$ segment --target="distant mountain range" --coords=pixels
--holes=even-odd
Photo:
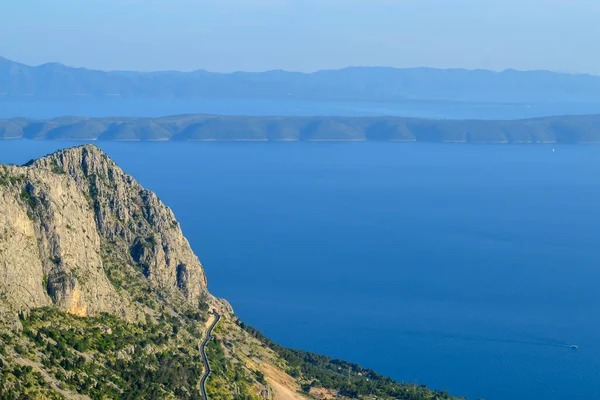
[[[184,115],[160,118],[100,118],[66,117],[47,120],[12,119],[0,119],[0,139],[108,140],[167,140],[190,141],[352,141],[369,140],[419,142],[496,143],[600,143],[600,115],[552,117],[535,119],[503,121],[459,120],[434,120],[393,117],[261,117],[194,115]]]
[[[417,68],[402,69],[383,67],[353,67],[336,70],[325,70],[312,73],[287,72],[280,70],[256,73],[240,72],[223,74],[204,71],[184,72],[167,71],[159,72],[131,72],[117,71],[109,72],[71,67],[56,63],[50,63],[38,66],[29,66],[0,57],[0,99],[31,97],[53,99],[119,96],[125,98],[223,98],[233,99],[248,98],[328,101],[333,100],[398,102],[412,100],[441,100],[487,102],[596,101],[600,99],[600,76],[539,71],[526,71],[508,70],[501,72],[481,70]]]

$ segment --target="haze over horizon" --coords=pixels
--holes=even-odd
[[[200,71],[217,74],[250,73],[265,73],[279,71],[291,73],[311,74],[326,71],[337,71],[346,69],[361,68],[369,69],[367,68],[398,69],[415,69],[448,70],[482,71],[501,72],[511,71],[526,72],[549,72],[561,74],[598,76],[600,73],[594,73],[571,71],[544,69],[521,69],[508,67],[503,69],[455,67],[451,66],[445,67],[418,66],[402,67],[383,65],[349,65],[337,67],[302,71],[280,68],[250,71],[243,70],[217,71],[200,68],[188,70],[166,69],[148,70],[118,69],[110,69],[94,68],[84,65],[73,65],[51,60],[49,60],[39,63],[32,64],[13,59],[0,55],[0,61],[19,64],[35,68],[55,64],[61,65],[69,68],[80,69],[80,68],[92,71],[113,72],[132,72],[149,73],[172,72],[176,73],[181,72],[196,72]]]
[[[112,0],[86,2],[59,0],[49,3],[38,0],[8,0],[0,4],[0,15],[5,16],[0,31],[0,55],[32,66],[53,62],[92,69],[148,71],[169,70],[191,71],[200,69],[217,72],[282,70],[305,72],[354,66],[426,67],[439,68],[546,70],[576,73],[600,74],[600,56],[593,51],[595,38],[600,37],[600,3],[594,0],[479,0],[458,0],[451,3],[441,0],[352,0],[348,1],[286,0],[175,0],[168,2],[157,0]]]
[[[600,332],[598,283],[600,279],[600,61],[600,0],[0,0],[0,399],[299,400],[600,400]]]

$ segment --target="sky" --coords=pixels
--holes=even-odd
[[[32,65],[53,62],[104,70],[191,70],[202,69],[220,72],[273,70],[310,71],[359,65],[405,67],[425,66],[442,68],[537,69],[600,74],[600,22],[600,0],[113,0],[0,0],[0,56]]]

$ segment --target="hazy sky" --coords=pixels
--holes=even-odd
[[[305,71],[354,65],[381,65],[401,67],[422,66],[503,69],[547,69],[565,71],[600,73],[600,0],[51,0],[0,0],[0,56],[31,64],[56,61],[76,66],[104,69],[157,70],[173,69],[182,70],[205,69],[215,71],[283,69]]]

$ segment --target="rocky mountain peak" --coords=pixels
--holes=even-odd
[[[96,146],[87,145],[60,151],[21,166],[0,165],[0,398],[55,399],[202,399],[242,399],[289,400],[337,398],[420,399],[452,399],[446,393],[434,392],[422,386],[400,384],[358,365],[280,346],[237,319],[226,302],[208,294],[203,268],[184,237],[172,211],[119,167]]]
[[[172,211],[160,201],[154,193],[145,189],[95,145],[85,145],[60,151],[30,162],[24,166],[0,166],[0,273],[3,278],[0,282],[0,290],[12,306],[20,310],[53,304],[70,313],[83,316],[107,312],[134,318],[141,308],[129,291],[121,287],[123,279],[138,274],[158,296],[175,299],[180,298],[193,307],[202,306],[213,298],[208,294],[203,268],[186,240]],[[115,276],[121,276],[121,283],[115,283]]]

